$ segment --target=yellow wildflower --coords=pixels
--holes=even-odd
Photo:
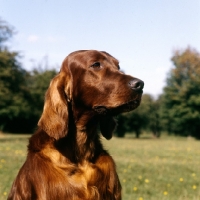
[[[167,193],[169,192],[165,191],[163,193],[165,196],[169,194]]]
[[[195,191],[197,187],[198,186],[194,185],[192,187]]]
[[[185,180],[182,178],[180,178],[179,181],[182,182]]]
[[[192,173],[192,176],[195,177],[197,175],[194,173]]]
[[[149,183],[149,180],[147,179],[145,179],[145,183]]]
[[[137,187],[133,187],[133,190],[136,191],[139,189]]]

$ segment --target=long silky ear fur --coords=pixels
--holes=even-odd
[[[66,136],[68,131],[68,106],[67,99],[69,98],[67,93],[69,89],[70,76],[63,72],[61,72],[54,78],[53,78],[48,89],[46,93],[45,100],[45,102],[43,112],[40,119],[38,123],[38,126],[42,128],[48,135],[56,139],[57,140]]]
[[[110,116],[109,117],[105,117],[101,119],[100,120],[100,130],[102,134],[107,140],[111,139],[114,131],[116,127],[116,122],[114,118]]]

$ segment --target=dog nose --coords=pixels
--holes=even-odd
[[[143,89],[144,85],[144,82],[142,80],[135,78],[133,79],[129,82],[129,86],[134,90],[138,91]]]

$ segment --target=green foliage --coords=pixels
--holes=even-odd
[[[47,71],[36,70],[36,69],[31,72],[28,72],[24,70],[14,70],[7,65],[3,68],[2,68],[0,76],[0,83],[1,87],[0,94],[1,101],[0,102],[0,130],[8,132],[32,132],[36,126],[41,113],[43,108],[44,100],[45,93],[49,85],[51,79],[55,76],[56,72],[55,70],[45,70]]]
[[[2,44],[2,43],[7,41],[12,35],[12,29],[4,21],[0,20],[0,131],[13,132],[32,132],[36,124],[42,110],[45,92],[49,84],[50,80],[55,76],[56,72],[55,70],[43,70],[35,69],[31,72],[26,71],[21,67],[21,63],[19,62],[20,56],[18,52],[12,52]]]
[[[28,79],[27,82],[28,89],[30,93],[31,97],[31,104],[33,108],[34,106],[34,110],[32,110],[33,113],[36,118],[37,121],[40,115],[41,115],[44,103],[45,93],[48,88],[50,81],[57,73],[56,70],[52,69],[53,70],[44,70],[35,68],[30,74],[31,74]]]
[[[10,122],[17,118],[19,118],[22,116],[27,114],[26,109],[27,107],[27,103],[24,97],[26,96],[24,85],[25,85],[25,79],[26,73],[21,67],[19,62],[18,61],[19,54],[16,52],[11,52],[5,47],[4,47],[2,43],[5,42],[12,36],[12,32],[10,27],[4,21],[0,20],[0,72],[1,70],[0,77],[0,100],[1,98],[0,105],[0,130],[4,130],[11,126]],[[22,108],[21,107],[20,109],[21,105],[25,105]]]
[[[189,48],[183,51],[176,51],[173,56],[172,61],[175,67],[171,70],[167,80],[167,85],[164,89],[164,93],[162,97],[162,115],[164,127],[169,131],[167,132],[172,132],[184,136],[191,135],[197,138],[200,138],[200,87],[199,88],[200,82],[200,54],[193,49]]]
[[[28,73],[22,69],[21,65],[18,60],[19,60],[19,53],[10,51],[5,47],[1,46],[0,51],[0,93],[0,130],[5,130],[9,128],[14,128],[17,123],[11,123],[15,119],[19,121],[23,118],[29,118],[28,113],[30,113],[29,105],[28,101],[29,95],[27,92],[26,83],[26,78]],[[0,23],[0,41],[5,42],[11,34],[9,26],[7,29],[5,24],[1,25],[1,20]],[[6,29],[8,32],[6,35]]]
[[[152,97],[152,96],[148,94],[144,94],[142,98],[142,102],[140,107],[138,109],[138,113],[143,116],[141,116],[143,119],[144,123],[142,125],[143,129],[144,131],[144,129],[152,132],[155,137],[160,137],[161,126],[160,123],[160,99],[158,98],[157,100]]]

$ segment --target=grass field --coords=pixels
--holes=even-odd
[[[144,138],[136,139],[128,135],[127,137],[122,139],[114,138],[110,141],[103,140],[104,145],[109,151],[114,158],[117,164],[117,168],[123,189],[123,200],[200,200],[200,141],[196,141],[192,139],[171,137],[161,137],[161,139]],[[6,199],[13,180],[24,161],[26,156],[26,149],[28,136],[18,135],[0,135],[0,200]]]

